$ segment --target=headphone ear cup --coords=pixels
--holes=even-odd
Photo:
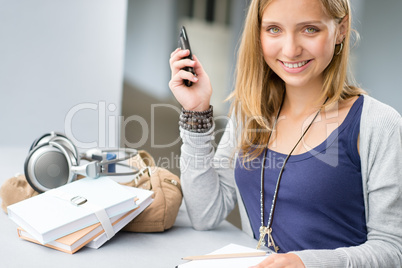
[[[50,142],[37,145],[31,150],[24,163],[24,170],[27,181],[33,189],[41,193],[68,183],[74,180],[77,176],[71,171],[71,167],[77,165],[77,160],[72,152],[61,144],[50,141]]]

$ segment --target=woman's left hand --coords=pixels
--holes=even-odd
[[[305,268],[305,267],[302,261],[296,254],[291,253],[288,253],[284,254],[272,254],[263,261],[257,265],[249,268]]]

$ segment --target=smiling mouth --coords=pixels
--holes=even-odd
[[[292,69],[297,68],[299,68],[305,65],[312,60],[305,60],[307,61],[303,61],[295,63],[290,63],[282,61],[280,62],[284,63],[282,64],[288,68]]]

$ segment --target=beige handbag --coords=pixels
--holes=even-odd
[[[123,231],[138,232],[162,232],[172,227],[176,219],[182,200],[182,192],[179,177],[173,174],[169,171],[163,168],[157,167],[152,157],[145,151],[139,151],[137,155],[129,160],[129,165],[140,169],[140,173],[131,181],[123,184],[130,186],[150,190],[154,192],[154,202],[147,208],[124,228]]]
[[[0,189],[0,197],[2,198],[2,202],[1,207],[3,211],[7,213],[7,206],[11,205],[39,194],[29,185],[24,175],[17,175],[9,179],[4,182]]]
[[[132,181],[121,184],[153,191],[153,195],[154,201],[140,214],[123,229],[124,231],[137,232],[162,232],[172,227],[177,216],[182,200],[182,194],[179,177],[164,168],[156,167],[153,158],[145,151],[139,151],[137,155],[129,160],[129,165],[138,168],[140,171]],[[2,200],[1,208],[7,213],[7,206],[39,194],[29,184],[26,180],[24,174],[11,178],[4,182],[0,189],[0,196]]]

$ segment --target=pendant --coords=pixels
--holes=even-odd
[[[260,249],[260,247],[265,245],[265,235],[269,234],[268,233],[268,228],[264,226],[261,226],[259,230],[260,234],[259,243],[258,241],[257,248],[255,249]]]
[[[265,236],[268,235],[268,247],[273,247],[276,253],[279,251],[279,247],[275,245],[274,238],[273,240],[272,233],[272,228],[264,227],[266,226],[261,226],[259,230],[260,234],[259,243],[258,241],[257,248],[255,249],[260,249],[261,246],[265,246]]]
[[[277,254],[278,250],[279,252],[279,247],[275,245],[274,238],[273,240],[272,233],[272,228],[269,228],[267,232],[268,236],[268,247],[271,247],[272,246]]]

